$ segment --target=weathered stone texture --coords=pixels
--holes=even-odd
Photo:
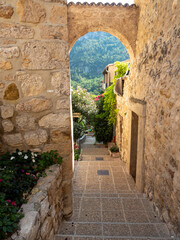
[[[17,147],[23,143],[23,139],[21,134],[19,133],[15,133],[17,134],[12,134],[4,135],[3,137],[3,141],[7,144],[12,147]]]
[[[70,109],[70,98],[65,98],[61,99],[58,99],[56,103],[56,108],[57,110],[64,109]]]
[[[21,82],[21,86],[22,92],[25,97],[28,96],[34,96],[42,94],[45,89],[46,89],[46,85],[44,81],[40,75],[35,74],[31,75],[23,72],[24,73],[19,73],[17,77],[17,80]]]
[[[11,18],[12,14],[13,16],[14,11],[12,7],[10,6],[0,6],[0,17],[8,19]]]
[[[20,52],[18,47],[0,47],[0,55],[2,58],[9,59],[16,57],[16,58],[19,57]]]
[[[51,86],[52,84],[53,89],[55,89],[55,93],[58,95],[62,96],[63,95],[69,95],[70,93],[70,91],[68,87],[69,83],[68,75],[67,72],[63,71],[59,72],[56,72],[52,73],[51,82]]]
[[[6,100],[15,100],[19,99],[19,91],[15,83],[13,83],[9,84],[6,88],[4,93],[4,97],[2,97]]]
[[[50,21],[55,24],[67,24],[67,6],[65,5],[63,6],[53,6],[52,10],[51,8],[50,17]]]
[[[57,143],[63,142],[66,143],[71,139],[71,135],[66,132],[63,132],[62,129],[54,129],[56,130],[52,130],[50,136],[51,134],[51,138],[52,142]]]
[[[39,120],[39,126],[46,128],[59,128],[68,127],[70,124],[70,115],[68,113],[64,113],[56,114],[50,113],[52,114],[49,114],[43,117]]]
[[[12,69],[12,66],[11,62],[0,59],[0,69],[4,70],[8,70]]]
[[[13,123],[9,120],[7,119],[8,120],[3,120],[2,123],[3,128],[4,132],[11,132],[14,128],[14,127]]]
[[[44,24],[41,28],[41,38],[44,39],[58,39],[66,41],[68,40],[68,32],[66,27],[62,26],[45,25]]]
[[[33,98],[33,99],[25,101],[25,102],[17,104],[16,106],[16,110],[22,112],[35,112],[33,113],[39,112],[50,109],[52,105],[51,101],[45,98]]]
[[[14,113],[14,109],[13,106],[9,105],[5,105],[0,107],[1,111],[1,116],[4,120],[5,119],[12,117]]]
[[[34,30],[27,26],[17,24],[9,23],[0,23],[0,38],[7,38],[24,39],[32,39],[34,36]]]
[[[33,41],[31,42],[26,42],[23,47],[22,51],[23,61],[23,67],[26,69],[52,69],[63,68],[64,64],[68,59],[68,52],[67,45],[66,43],[62,41],[55,42],[47,42]]]
[[[39,129],[36,131],[27,132],[24,134],[24,138],[27,145],[36,146],[37,146],[46,142],[48,138],[48,136],[46,131],[47,130]]]
[[[36,2],[32,0],[19,0],[18,3],[18,8],[17,10],[20,16],[20,21],[30,23],[38,23],[44,21],[44,20],[46,16],[46,12],[43,6]]]
[[[16,119],[16,125],[17,129],[22,131],[27,130],[32,130],[36,128],[35,119],[35,118],[25,115],[20,115],[22,116],[17,116]]]

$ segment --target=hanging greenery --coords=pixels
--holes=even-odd
[[[114,87],[116,83],[116,80],[121,77],[124,76],[127,70],[127,67],[128,63],[120,62],[115,62],[115,67],[118,69],[114,72],[116,72],[116,74],[113,80],[113,84],[109,87],[107,88],[105,93],[104,94],[104,101],[103,110],[109,114],[107,114],[108,118],[108,124],[112,124],[115,125],[116,123],[117,116],[118,110],[116,107],[116,95],[114,92]]]

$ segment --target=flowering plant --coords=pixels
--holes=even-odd
[[[62,160],[57,151],[44,152],[43,154],[34,153],[28,150],[27,152],[17,150],[12,154],[8,152],[0,157],[0,199],[1,203],[0,208],[0,239],[2,239],[10,233],[17,227],[17,223],[22,215],[17,214],[21,204],[25,202],[27,197],[31,190],[37,182],[38,178],[43,175],[43,171],[51,165],[56,164],[56,163],[61,164]]]
[[[80,157],[81,150],[75,143],[74,145],[74,159],[78,161]]]
[[[91,95],[91,94],[86,91],[88,90],[81,88],[79,85],[76,90],[71,87],[72,103],[72,108],[74,113],[76,112],[80,113],[86,117],[86,118],[90,118],[88,117],[93,114],[93,115],[97,113],[97,108],[92,96]]]

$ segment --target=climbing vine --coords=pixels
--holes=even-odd
[[[115,125],[116,123],[117,115],[118,111],[116,107],[116,95],[114,92],[114,87],[116,83],[116,80],[121,77],[124,76],[127,70],[127,67],[128,63],[120,62],[115,62],[115,67],[117,68],[115,72],[116,72],[116,74],[113,80],[113,84],[109,87],[107,88],[105,93],[104,94],[104,101],[103,110],[109,114],[107,114],[108,118],[108,124],[112,124]]]

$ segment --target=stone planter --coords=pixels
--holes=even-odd
[[[22,207],[24,216],[21,220],[19,224],[18,229],[8,240],[20,240],[24,239],[29,240],[54,240],[54,237],[57,233],[62,220],[63,214],[63,209],[62,172],[62,166],[57,165],[53,165],[48,169],[46,171],[47,176],[43,178],[42,176],[38,181],[36,186],[32,190],[32,194],[29,196],[27,204],[23,204]]]
[[[108,150],[111,157],[115,158],[119,158],[120,156],[119,152],[112,152],[109,150]]]

